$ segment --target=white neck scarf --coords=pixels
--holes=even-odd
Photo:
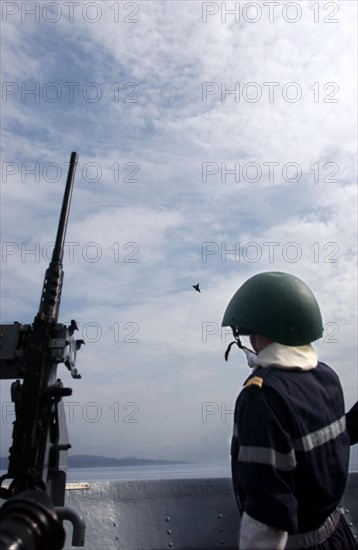
[[[311,344],[300,346],[288,346],[276,342],[272,342],[257,354],[255,369],[259,367],[267,368],[268,367],[276,367],[284,369],[292,369],[294,368],[306,371],[310,370],[316,367],[318,362],[317,355]]]

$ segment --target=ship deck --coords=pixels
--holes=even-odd
[[[90,483],[66,490],[66,505],[76,509],[83,517],[86,523],[85,550],[164,550],[169,548],[185,550],[237,549],[237,536],[239,517],[230,478],[209,478],[201,479],[118,481]],[[342,510],[356,537],[358,532],[358,473],[350,473],[347,487],[341,504]],[[67,525],[66,549],[71,549],[71,533],[72,527]]]

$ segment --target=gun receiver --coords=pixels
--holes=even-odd
[[[62,265],[66,232],[78,155],[73,151],[71,157],[56,239],[51,261],[45,275],[38,313],[35,317],[32,325],[22,325],[18,323],[0,326],[0,378],[23,378],[23,383],[16,379],[11,388],[12,401],[15,405],[15,421],[13,425],[12,444],[10,450],[8,473],[0,478],[0,497],[6,499],[24,491],[45,490],[54,505],[60,507],[64,507],[67,459],[67,451],[71,446],[68,441],[68,436],[62,397],[72,395],[72,389],[63,387],[61,380],[57,378],[57,365],[63,362],[70,371],[73,378],[81,378],[75,366],[77,352],[84,340],[75,340],[73,335],[78,325],[72,320],[69,327],[57,322],[59,313],[64,272]],[[11,480],[8,488],[1,487],[5,479]]]

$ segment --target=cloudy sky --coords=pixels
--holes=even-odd
[[[296,274],[309,284],[320,302],[325,326],[324,337],[315,345],[321,359],[334,367],[342,380],[347,408],[355,403],[357,390],[356,231],[357,3],[348,1],[318,2],[83,1],[73,2],[2,2],[2,257],[1,322],[31,323],[38,308],[44,273],[51,256],[71,151],[79,153],[64,259],[65,276],[60,321],[76,320],[85,343],[76,360],[83,379],[73,381],[63,365],[57,370],[64,383],[73,387],[73,395],[65,401],[73,453],[203,461],[228,460],[234,401],[249,371],[242,355],[234,349],[227,364],[223,354],[232,337],[220,327],[224,310],[233,293],[247,278],[262,271],[278,270]],[[1,455],[7,455],[12,427],[9,382],[1,382],[2,418]],[[191,287],[200,282],[201,294]]]

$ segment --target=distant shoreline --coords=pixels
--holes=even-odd
[[[174,461],[154,459],[140,459],[133,457],[125,457],[120,459],[88,455],[74,455],[73,457],[69,456],[68,463],[68,468],[89,468],[129,466],[131,467],[136,466],[155,465],[188,464],[190,463],[183,461]]]
[[[133,457],[126,457],[119,459],[93,455],[70,455],[68,458],[68,469],[83,468],[96,468],[119,467],[127,467],[153,465],[162,465],[189,464],[189,462],[183,461],[177,461],[154,459],[140,459]],[[0,470],[7,470],[8,464],[8,457],[0,457]]]

